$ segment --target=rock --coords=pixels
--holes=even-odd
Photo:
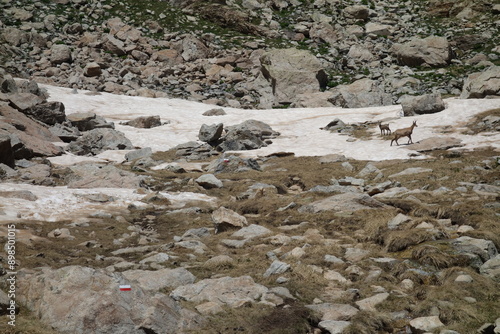
[[[376,306],[381,303],[385,301],[389,297],[389,293],[379,293],[370,297],[360,300],[354,303],[359,307],[360,310],[365,311],[375,312],[376,310]]]
[[[208,110],[201,115],[205,116],[219,116],[226,115],[226,112],[221,108],[216,108]]]
[[[370,22],[366,24],[365,29],[366,34],[368,35],[373,34],[371,35],[383,36],[387,36],[385,37],[392,35],[394,29],[392,26],[388,25]]]
[[[62,44],[54,44],[51,49],[50,60],[53,65],[56,65],[64,63],[71,63],[72,59],[71,50],[69,46]]]
[[[348,6],[343,9],[343,12],[346,17],[357,19],[364,20],[368,19],[369,13],[369,8],[365,6],[361,5],[355,5],[351,6]]]
[[[73,235],[72,237],[68,228],[61,228],[60,230],[59,228],[49,232],[47,236],[50,238],[69,239],[74,239]]]
[[[198,312],[203,315],[213,315],[224,312],[224,310],[219,303],[215,302],[207,302],[199,305],[195,307]]]
[[[111,35],[109,34],[103,36],[103,42],[102,46],[104,50],[114,54],[118,56],[122,56],[126,54],[125,44],[121,40],[117,39]]]
[[[69,168],[72,173],[69,177],[68,187],[73,188],[99,188],[103,187],[118,188],[137,188],[141,186],[142,182],[142,178],[133,173],[117,168],[112,165],[101,165],[90,163],[80,164],[69,167]]]
[[[462,253],[471,254],[479,257],[483,263],[497,256],[498,252],[493,242],[489,240],[472,238],[467,236],[463,236],[458,238],[451,241],[452,246],[455,248],[458,253]]]
[[[204,174],[196,179],[195,182],[201,186],[206,189],[218,188],[222,188],[223,187],[223,183],[212,174]]]
[[[236,261],[229,256],[225,255],[218,255],[213,257],[206,261],[203,265],[203,267],[210,269],[218,269],[228,267],[232,267]]]
[[[500,282],[500,255],[496,255],[496,256],[491,258],[484,263],[479,269],[481,274],[490,278],[498,282]]]
[[[444,37],[431,36],[423,39],[415,38],[404,44],[394,44],[391,51],[397,59],[400,64],[414,67],[426,65],[432,67],[442,67],[446,66],[451,62],[452,56],[451,48],[448,42]]]
[[[366,209],[384,208],[388,206],[365,194],[359,193],[345,193],[328,197],[303,206],[298,209],[299,212],[304,213],[315,213],[332,210],[339,211],[356,211]]]
[[[195,313],[184,309],[177,303],[169,297],[156,291],[147,291],[136,285],[132,285],[132,291],[120,291],[119,286],[127,282],[126,278],[120,273],[112,273],[99,269],[94,269],[77,266],[70,266],[59,269],[42,268],[32,271],[22,271],[18,273],[16,296],[18,300],[39,316],[43,322],[61,333],[99,333],[103,334],[122,333],[136,334],[151,333],[177,333],[199,329],[203,319]]]
[[[231,210],[225,208],[225,207],[221,207],[212,213],[212,220],[215,226],[215,233],[222,232],[230,228],[239,228],[248,225],[246,218]]]
[[[405,116],[411,116],[425,114],[436,113],[441,111],[445,109],[445,105],[443,100],[441,99],[441,95],[437,93],[413,97],[409,97],[405,98],[401,104]]]
[[[320,315],[322,321],[348,321],[360,311],[358,309],[348,304],[319,303],[321,304],[306,305],[306,307],[312,310],[316,313]]]
[[[74,126],[78,128],[79,131],[87,131],[92,130],[98,128],[109,128],[114,129],[114,124],[106,122],[104,118],[98,116],[94,113],[75,113],[67,115],[68,121]]]
[[[226,131],[226,135],[222,138],[223,142],[218,147],[219,151],[238,150],[246,150],[257,149],[267,145],[265,140],[274,138],[280,134],[274,131],[270,126],[263,122],[254,120],[245,120],[243,123],[227,127]]]
[[[191,35],[189,35],[184,38],[176,45],[176,49],[180,50],[182,59],[187,62],[193,61],[198,59],[202,59],[207,57],[210,51],[204,43],[199,39]]]
[[[254,224],[251,224],[250,226],[244,227],[232,234],[232,237],[238,237],[242,238],[246,240],[264,236],[272,233],[272,231],[262,226]]]
[[[423,153],[438,150],[446,150],[451,148],[460,147],[464,146],[462,140],[457,138],[446,136],[448,137],[432,137],[421,140],[414,144],[410,144],[407,148]]]
[[[11,138],[9,135],[0,133],[0,163],[6,165],[10,167],[14,167],[15,166],[14,155],[14,151],[11,145]]]
[[[53,135],[58,137],[64,142],[70,142],[76,140],[81,134],[79,130],[76,127],[72,126],[70,122],[66,122],[62,123],[58,123],[49,128],[49,130]]]
[[[260,171],[261,169],[258,163],[255,159],[249,158],[242,158],[233,155],[229,156],[223,156],[214,161],[207,167],[207,171],[215,174],[222,173],[233,173],[246,171],[251,170],[256,170]]]
[[[399,214],[388,222],[387,227],[390,229],[395,229],[399,227],[401,225],[407,222],[411,221],[411,217],[408,216],[401,213],[397,213]]]
[[[287,272],[291,268],[289,264],[276,260],[275,260],[262,276],[266,278],[271,276],[272,275],[281,274]]]
[[[215,302],[233,308],[240,307],[248,303],[258,302],[268,290],[266,287],[255,283],[253,279],[249,276],[243,276],[234,278],[230,277],[225,277],[213,279],[205,279],[193,284],[184,285],[175,289],[170,295],[175,300],[185,300],[192,303]]]
[[[35,201],[39,198],[38,197],[30,191],[24,190],[21,190],[17,191],[0,191],[0,197],[17,198],[26,200],[31,201]]]
[[[123,133],[112,129],[95,129],[86,132],[75,141],[68,145],[67,149],[68,151],[77,155],[96,155],[107,150],[118,150],[133,149],[133,146],[129,139],[127,139]]]
[[[333,132],[341,132],[346,126],[346,125],[343,121],[338,118],[335,118],[324,127],[320,129],[325,130],[327,130]]]
[[[291,48],[289,49],[278,49],[272,50],[263,54],[260,59],[262,66],[261,70],[265,78],[271,84],[274,97],[274,104],[288,104],[294,102],[298,94],[303,94],[319,92],[321,88],[326,87],[327,80],[327,76],[321,64],[318,59],[307,51]]]
[[[83,72],[84,76],[89,77],[97,77],[101,75],[102,74],[102,70],[99,64],[95,62],[90,62],[85,65]]]
[[[49,125],[53,125],[64,122],[66,119],[65,111],[65,107],[63,103],[59,102],[47,102],[45,103],[38,104],[24,111],[23,113],[41,122]]]
[[[138,128],[145,128],[147,129],[160,126],[162,125],[161,120],[159,115],[154,115],[156,116],[146,116],[138,117],[130,121],[124,122],[123,124]]]
[[[345,329],[351,325],[351,322],[347,321],[346,321],[325,320],[327,321],[322,321],[318,323],[318,327],[326,331],[331,334],[340,334],[345,333]]]
[[[342,274],[337,271],[333,270],[326,270],[328,271],[324,272],[323,276],[326,280],[333,281],[340,284],[348,284],[351,282],[345,278]]]
[[[358,262],[365,258],[369,256],[371,252],[370,251],[359,248],[348,247],[346,250],[344,257],[347,261],[354,263]]]
[[[431,316],[427,317],[422,317],[411,320],[409,324],[412,332],[413,333],[423,334],[424,333],[433,331],[439,328],[444,326],[444,325],[440,320],[438,316]]]
[[[137,286],[147,291],[156,292],[165,289],[174,289],[178,287],[194,283],[196,279],[196,277],[184,268],[176,268],[174,269],[167,268],[153,271],[141,270],[129,270],[122,272],[123,277],[134,287]]]
[[[460,96],[461,99],[479,98],[483,98],[487,96],[500,96],[500,66],[492,66],[484,71],[470,74],[464,82],[462,92]]]
[[[22,113],[1,102],[0,103],[0,116],[4,116],[0,121],[0,134],[8,135],[10,137],[11,147],[14,155],[14,159],[29,159],[36,156],[40,157],[60,155],[63,150],[52,143],[57,142],[61,142],[59,138],[51,134],[47,128],[41,124],[29,118]]]
[[[391,95],[384,92],[383,86],[379,82],[366,78],[364,79],[360,79],[349,85],[340,85],[331,90],[331,97],[327,100],[335,106],[346,108],[358,108],[380,106],[392,105],[393,101]]]
[[[200,129],[198,137],[200,141],[206,142],[209,143],[215,143],[221,137],[223,130],[223,125],[224,124],[220,123],[219,124],[215,124],[209,125],[203,124]]]
[[[132,161],[143,158],[150,157],[151,157],[153,153],[151,148],[150,147],[146,147],[141,149],[132,151],[127,153],[125,156],[126,161]]]
[[[423,173],[428,173],[433,172],[433,170],[428,168],[418,167],[410,167],[412,168],[408,168],[398,173],[393,174],[388,177],[391,178],[402,176],[418,174]]]
[[[202,160],[210,157],[214,155],[218,155],[219,153],[213,149],[213,147],[206,143],[200,143],[193,141],[178,145],[172,149],[176,150],[176,156],[180,156],[184,157],[189,160]]]

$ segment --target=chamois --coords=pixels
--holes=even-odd
[[[391,141],[391,147],[394,140],[399,147],[398,140],[399,139],[403,137],[407,137],[409,138],[408,145],[410,142],[413,143],[411,136],[414,128],[417,127],[416,121],[414,121],[411,127],[395,130],[394,134],[394,138]]]
[[[381,134],[382,136],[388,134],[386,135],[391,134],[391,131],[388,124],[382,124],[380,121],[378,124],[381,131]]]

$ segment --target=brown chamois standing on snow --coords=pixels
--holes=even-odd
[[[417,127],[416,121],[414,121],[411,127],[396,130],[393,134],[394,134],[394,138],[391,141],[391,147],[394,140],[399,147],[398,140],[399,139],[403,137],[407,137],[409,138],[408,145],[410,142],[413,143],[411,136],[414,128]]]
[[[391,131],[388,124],[383,124],[380,122],[379,121],[378,125],[381,131],[381,134],[382,136],[388,134],[386,135],[391,134]]]

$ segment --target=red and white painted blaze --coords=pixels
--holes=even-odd
[[[131,291],[131,286],[129,285],[120,285],[120,291]]]

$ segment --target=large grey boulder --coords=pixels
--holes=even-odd
[[[466,99],[473,98],[483,98],[487,96],[500,96],[500,66],[492,66],[483,72],[479,72],[470,74],[464,83],[462,92],[460,98]]]
[[[392,98],[390,94],[385,93],[379,82],[367,78],[356,81],[349,85],[342,85],[338,86],[332,90],[332,93],[328,101],[334,105],[345,108],[359,108],[390,105],[392,104]]]
[[[440,95],[442,94],[436,93],[419,96],[409,96],[403,99],[403,102],[401,103],[403,111],[405,116],[411,116],[423,114],[427,114],[436,113],[441,111],[445,109],[445,104]]]
[[[85,132],[84,134],[75,141],[68,145],[67,150],[68,151],[78,155],[96,155],[107,150],[117,150],[132,149],[134,148],[129,139],[127,139],[123,133],[112,129],[105,129],[96,129]]]
[[[196,183],[206,189],[218,188],[222,188],[223,186],[223,182],[218,179],[212,174],[205,174],[198,177],[195,181]]]
[[[223,131],[223,125],[224,124],[220,123],[218,124],[214,124],[210,125],[204,124],[200,128],[198,137],[201,141],[205,142],[210,143],[216,142],[221,136]]]
[[[107,334],[125,333],[130,334],[159,333],[180,333],[198,329],[203,320],[198,314],[182,308],[176,301],[164,294],[142,288],[140,283],[128,282],[127,278],[120,273],[112,273],[104,270],[78,266],[69,266],[58,269],[44,267],[36,270],[19,271],[18,276],[16,296],[20,302],[24,304],[46,324],[63,334],[84,333]],[[130,283],[132,291],[120,291],[120,285]]]
[[[104,50],[117,55],[122,56],[126,54],[126,50],[124,42],[120,40],[109,34],[103,37],[103,48]]]
[[[466,236],[463,236],[458,238],[451,241],[451,244],[455,249],[458,253],[467,255],[467,256],[471,257],[472,262],[470,265],[474,267],[480,267],[482,264],[498,255],[498,251],[495,246],[495,245],[491,240],[479,239]]]
[[[74,113],[67,115],[68,121],[80,131],[87,131],[92,130],[98,128],[109,128],[114,129],[114,122],[107,122],[103,117],[99,116],[94,113]]]
[[[38,104],[28,109],[23,111],[23,113],[39,121],[48,125],[53,125],[64,122],[66,119],[65,111],[65,107],[63,103],[59,102],[48,102],[44,103]]]
[[[54,44],[51,49],[50,60],[53,65],[56,65],[64,63],[70,63],[72,60],[71,50],[69,46],[62,44]]]
[[[443,37],[431,36],[423,39],[415,38],[404,44],[396,44],[390,49],[400,64],[414,67],[426,65],[432,67],[442,67],[446,66],[451,62],[452,56],[452,52],[451,47],[447,40]]]
[[[112,165],[103,165],[91,163],[87,163],[83,164],[79,164],[69,167],[71,174],[67,177],[68,181],[68,187],[73,188],[99,188],[103,187],[116,188],[133,188],[135,189],[141,186],[143,178],[133,173],[117,168]]]
[[[327,81],[327,76],[319,60],[308,51],[290,48],[288,49],[278,49],[272,50],[263,54],[260,59],[262,66],[261,70],[264,76],[270,83],[274,92],[275,104],[286,104],[294,102],[298,94],[319,92],[321,88],[326,87]]]
[[[218,147],[221,151],[238,150],[246,150],[257,149],[261,147],[266,146],[270,139],[274,138],[279,135],[279,132],[274,131],[269,125],[263,122],[255,120],[247,120],[242,123],[232,126],[228,126],[226,130],[226,135],[222,138],[223,142]]]
[[[10,106],[11,106],[19,111],[23,112],[45,101],[45,98],[36,95],[32,93],[22,92],[17,93],[13,93],[7,95],[5,100],[9,101]],[[1,97],[2,101],[5,98]]]

